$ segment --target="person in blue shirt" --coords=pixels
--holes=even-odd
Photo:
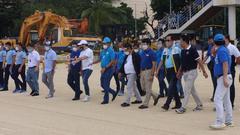
[[[114,90],[110,88],[110,83],[113,76],[114,71],[115,57],[115,53],[112,47],[111,46],[111,39],[109,37],[105,37],[103,40],[103,49],[100,53],[100,59],[92,63],[95,64],[101,62],[101,76],[100,80],[101,82],[101,86],[104,90],[104,94],[103,101],[102,100],[101,104],[108,104],[109,102],[109,93],[111,93],[113,97],[112,100],[113,101],[114,101],[117,95],[117,94]]]
[[[165,97],[166,94],[167,96],[167,88],[166,84],[164,80],[165,76],[164,71],[165,73],[163,66],[160,68],[159,74],[158,72],[157,78],[159,83],[159,89],[160,87],[159,94],[160,92],[159,98],[161,97]],[[159,40],[157,45],[158,49],[156,52],[157,61],[156,68],[156,70],[161,61],[161,59],[163,52],[164,48],[163,43],[164,45],[164,41],[165,40],[161,39]]]
[[[4,67],[6,59],[6,51],[4,49],[4,44],[2,43],[0,43],[0,88],[2,89],[4,85],[4,76],[3,78],[4,72]]]
[[[42,76],[42,82],[48,87],[49,91],[48,96],[47,94],[46,99],[51,98],[55,97],[54,96],[55,91],[54,87],[54,83],[53,81],[55,72],[57,56],[56,52],[51,48],[51,44],[45,44],[44,50],[45,48],[44,61],[44,68]]]
[[[141,76],[141,82],[142,88],[145,92],[146,90],[146,96],[144,101],[142,105],[138,107],[140,108],[138,109],[144,109],[148,108],[148,105],[151,97],[153,97],[154,101],[154,105],[156,105],[158,100],[158,94],[154,93],[152,90],[152,85],[154,77],[155,70],[156,64],[156,55],[154,51],[150,48],[151,42],[151,40],[147,38],[142,40],[142,46],[143,52],[140,54],[141,58],[141,63],[140,68],[141,66],[141,73],[140,78]]]
[[[73,101],[80,100],[80,96],[83,92],[80,89],[80,76],[81,66],[81,62],[75,63],[75,62],[80,55],[81,51],[80,50],[80,44],[78,45],[74,44],[73,46],[72,44],[72,50],[70,54],[70,56],[68,68],[69,69],[68,71],[68,75],[67,80],[68,84],[72,89],[75,93],[75,95],[73,99],[72,99]]]
[[[118,50],[119,48],[118,52],[115,52],[115,62],[116,62],[115,66],[114,77],[116,84],[117,88],[117,92],[119,96],[123,96],[124,94],[125,78],[126,77],[122,76],[121,77],[119,80],[118,75],[119,71],[123,63],[125,55],[124,52],[122,43],[120,42],[118,45]]]
[[[214,44],[213,36],[210,36],[208,39],[208,48],[207,53],[204,59],[204,62],[206,62],[209,58],[210,60],[207,65],[208,68],[210,72],[211,76],[211,78],[213,86],[213,92],[212,96],[210,100],[213,102],[215,92],[217,84],[216,79],[214,76],[214,69],[213,71],[214,67],[214,61],[215,57],[213,56],[212,51]]]
[[[23,51],[23,49],[21,45],[22,44],[17,44],[15,48],[16,52],[16,60],[15,65],[13,71],[12,78],[14,79],[16,90],[15,88],[14,93],[19,93],[17,92],[21,93],[26,92],[26,83],[25,68],[26,68],[25,65],[26,60],[27,56],[25,51]],[[18,78],[20,74],[22,81]]]
[[[5,71],[4,88],[0,91],[8,91],[8,85],[9,77],[12,73],[15,63],[16,52],[15,51],[12,46],[12,44],[8,42],[7,44],[6,42],[5,48],[7,52],[6,57],[6,62]]]
[[[216,45],[216,52],[214,68],[214,75],[217,79],[217,85],[214,98],[214,101],[216,109],[216,120],[214,124],[210,125],[210,128],[215,129],[221,129],[227,126],[233,126],[233,120],[232,107],[230,99],[230,87],[233,81],[230,69],[231,69],[231,57],[229,53],[229,51],[225,46],[224,36],[221,34],[216,34],[214,38],[214,41]]]

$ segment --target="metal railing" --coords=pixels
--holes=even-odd
[[[157,31],[156,36],[157,34],[158,38],[165,32],[169,30],[179,29],[181,27],[186,23],[195,15],[208,4],[213,0],[195,0],[194,2],[189,5],[184,7],[182,10],[177,12],[178,13],[173,12],[172,14],[167,15],[162,19],[158,22]]]

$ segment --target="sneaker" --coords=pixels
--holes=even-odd
[[[83,100],[83,102],[87,102],[90,101],[90,96],[85,96]]]
[[[103,105],[105,105],[109,103],[109,102],[104,101],[100,103]]]
[[[129,107],[131,105],[127,103],[123,103],[122,102],[121,107]]]
[[[31,95],[34,96],[39,96],[39,93],[37,92],[35,92]]]
[[[21,90],[17,89],[16,89],[12,92],[15,93],[20,93]]]
[[[139,109],[147,109],[149,107],[145,105],[141,105],[140,107],[139,105]]]
[[[154,104],[152,105],[156,106],[160,98],[160,94],[154,101]]]
[[[197,107],[192,110],[195,111],[199,111],[203,110],[203,106],[202,105],[198,105]]]
[[[211,129],[218,130],[224,129],[226,126],[225,124],[214,124],[209,126]]]
[[[175,110],[177,114],[182,114],[186,112],[186,109],[182,107],[179,109],[177,109]]]
[[[53,98],[54,96],[51,94],[50,94],[46,96],[45,99]]]
[[[169,107],[165,106],[160,107],[164,110],[162,111],[166,111],[164,112],[168,111]]]
[[[124,93],[121,91],[119,91],[118,94],[118,96],[124,96]]]
[[[234,123],[232,122],[228,122],[224,124],[228,127],[234,127]]]
[[[132,102],[130,103],[132,104],[141,104],[143,102],[141,101],[136,100]]]

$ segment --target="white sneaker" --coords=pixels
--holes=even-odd
[[[83,102],[87,102],[90,101],[90,96],[85,96],[83,100]]]
[[[226,126],[225,124],[214,124],[209,126],[211,129],[218,130],[224,129]]]

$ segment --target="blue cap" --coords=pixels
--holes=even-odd
[[[112,40],[108,37],[106,37],[103,39],[103,43],[110,43],[111,41]]]
[[[214,38],[214,41],[224,41],[225,38],[223,34],[216,34]]]

